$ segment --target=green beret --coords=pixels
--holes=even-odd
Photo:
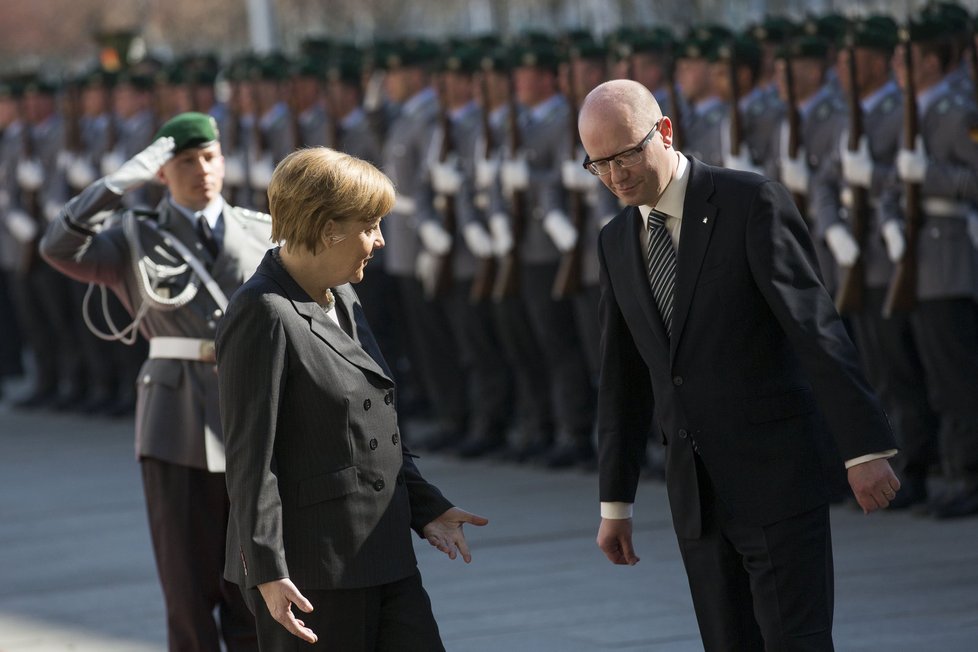
[[[790,57],[796,59],[820,59],[824,60],[828,55],[828,44],[823,40],[815,36],[800,36],[780,48],[776,55],[779,58],[785,58]]]
[[[755,70],[761,63],[762,55],[760,47],[754,40],[743,36],[740,36],[719,45],[717,49],[717,60],[722,61],[730,61],[736,65],[747,66]]]
[[[197,148],[204,147],[219,141],[218,127],[216,121],[212,116],[197,112],[184,112],[172,118],[162,125],[155,135],[154,140],[165,137],[172,137],[174,141],[174,151],[176,152],[190,148]]]
[[[925,6],[923,10],[923,14],[933,14],[943,19],[951,32],[958,33],[970,30],[971,17],[967,9],[955,2],[944,1],[940,2],[934,2],[932,1]]]
[[[464,45],[452,48],[443,56],[439,62],[439,70],[444,71],[470,75],[479,70],[481,66],[482,54],[479,50],[472,46]]]
[[[423,39],[406,39],[390,45],[383,58],[379,60],[380,66],[388,70],[406,67],[425,67],[438,59],[441,51],[433,42]]]
[[[768,16],[760,23],[749,28],[745,32],[752,38],[763,43],[772,44],[782,44],[789,38],[795,35],[797,31],[797,27],[793,22],[786,18],[779,16]]]
[[[50,77],[39,75],[27,79],[23,88],[23,93],[33,93],[43,95],[54,95],[58,92],[60,85],[58,81]]]
[[[849,30],[846,41],[847,46],[877,50],[886,53],[892,52],[899,40],[899,29],[897,24],[891,17],[882,15],[874,15],[853,22]]]
[[[334,57],[326,71],[326,76],[327,80],[354,86],[358,86],[362,83],[363,67],[363,61],[359,56],[347,54],[342,56]]]
[[[511,49],[513,58],[512,63],[514,68],[525,67],[533,67],[556,72],[560,61],[560,55],[555,43],[549,39],[542,38],[538,35],[533,35],[519,42]]]
[[[936,12],[925,12],[917,17],[911,17],[907,23],[905,36],[912,42],[928,42],[946,40],[954,30],[953,25],[949,24],[946,17]]]

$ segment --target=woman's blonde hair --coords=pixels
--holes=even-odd
[[[391,212],[395,198],[395,190],[389,178],[369,162],[325,147],[300,149],[290,154],[280,162],[274,171],[267,190],[272,221],[272,240],[300,246],[315,254],[323,243],[329,220],[335,221],[339,225],[346,223],[371,223]]]

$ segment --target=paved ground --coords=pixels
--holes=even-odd
[[[467,463],[428,455],[420,461],[423,472],[461,506],[491,518],[490,526],[470,533],[475,560],[470,566],[450,561],[422,542],[418,546],[420,564],[449,652],[593,652],[603,650],[643,650],[681,652],[701,650],[661,484],[649,482],[641,486],[636,524],[640,564],[629,569],[610,566],[593,544],[597,520],[595,476],[576,472],[556,473],[492,463]],[[137,466],[132,455],[131,423],[14,412],[0,404],[0,652],[159,652],[165,649],[162,603],[151,555]],[[836,641],[838,651],[967,652],[978,650],[978,518],[943,524],[905,514],[861,515],[840,507],[833,513],[837,576]]]

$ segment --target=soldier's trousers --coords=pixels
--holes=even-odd
[[[14,274],[5,270],[0,270],[0,380],[9,376],[18,376],[23,373],[22,364],[22,358],[21,333],[17,319],[17,314],[13,297]]]
[[[257,652],[258,646],[254,619],[237,586],[223,579],[226,533],[229,509],[224,473],[212,473],[151,458],[141,458],[141,468],[151,536],[167,612],[168,648],[170,652],[221,652],[221,639],[229,652]],[[212,615],[216,606],[219,614],[220,630]]]

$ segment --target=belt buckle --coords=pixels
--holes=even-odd
[[[216,355],[215,344],[213,340],[201,340],[199,350],[200,361],[212,363],[216,362]]]

